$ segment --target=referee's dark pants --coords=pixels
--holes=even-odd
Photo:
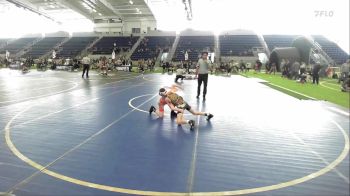
[[[203,98],[205,98],[207,91],[208,75],[209,74],[198,74],[198,85],[197,92],[197,96],[198,98],[200,94],[200,90],[202,82],[204,83],[203,96]]]
[[[312,78],[313,76],[313,84],[315,84],[315,81],[318,86],[319,82],[319,74],[317,73],[313,73]]]
[[[83,78],[86,71],[86,77],[88,78],[89,77],[89,73],[90,65],[88,64],[84,64],[83,67],[83,71],[82,76]]]

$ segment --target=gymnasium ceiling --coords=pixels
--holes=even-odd
[[[0,0],[0,6],[4,8],[9,5],[14,4],[18,7],[21,7],[46,17],[57,22],[63,22],[67,20],[73,20],[77,18],[86,18],[92,21],[102,19],[129,20],[155,20],[154,16],[148,4],[154,3],[156,5],[163,1],[168,1],[166,0]]]
[[[46,17],[59,23],[61,23],[67,20],[73,20],[79,18],[86,18],[92,21],[110,19],[127,21],[136,20],[161,20],[170,17],[179,17],[179,20],[192,20],[192,11],[191,0],[0,0],[0,12],[10,6],[16,5],[17,6],[31,11]]]

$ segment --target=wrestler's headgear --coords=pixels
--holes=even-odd
[[[159,91],[159,95],[161,96],[165,96],[167,92],[165,88],[160,88]]]

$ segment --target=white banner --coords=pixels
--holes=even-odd
[[[265,64],[269,59],[265,53],[258,53],[258,58],[261,62],[261,63]]]

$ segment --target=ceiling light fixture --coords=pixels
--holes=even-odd
[[[129,0],[129,2],[132,6],[133,5],[133,1],[131,0]]]
[[[191,0],[183,0],[183,3],[185,7],[185,11],[187,16],[187,20],[190,20],[188,21],[192,20],[193,15],[192,14],[192,7]]]

